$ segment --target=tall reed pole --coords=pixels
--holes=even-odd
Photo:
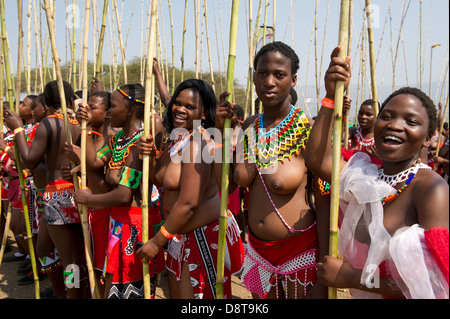
[[[67,142],[72,145],[72,138],[71,131],[69,126],[66,101],[63,81],[60,64],[60,59],[57,50],[55,32],[55,25],[51,7],[48,0],[44,0],[44,5],[43,5],[46,15],[52,51],[52,55],[56,71],[57,81],[61,104],[61,109],[63,116]],[[85,239],[85,246],[86,260],[88,271],[91,294],[94,299],[97,295],[94,274],[93,272],[92,255],[90,244],[89,233],[86,233],[86,230],[83,226],[83,235]],[[74,175],[74,185],[77,190],[78,187],[77,180],[78,176]]]
[[[227,211],[229,188],[229,165],[231,142],[231,120],[227,118],[224,123],[222,170],[221,200],[220,207],[220,218],[218,244],[217,269],[216,295],[217,299],[223,299],[224,262],[225,254],[227,220]],[[236,45],[239,10],[239,0],[233,0],[232,3],[230,27],[229,47],[229,51],[226,82],[226,91],[231,93],[227,98],[228,101],[232,101],[235,62],[236,58]]]
[[[200,8],[199,0],[194,0],[194,10],[195,30],[195,62],[194,60],[195,68],[195,78],[198,79],[199,77],[199,61],[200,41],[200,21],[199,12]]]
[[[187,10],[187,8],[188,0],[185,0],[184,19],[183,28],[182,47],[181,66],[181,82],[185,81],[184,80],[184,72],[185,54],[185,46],[186,28]]]
[[[171,94],[173,95],[175,88],[175,52],[174,35],[173,18],[172,13],[172,9],[171,2],[172,1],[168,0],[169,13],[171,30],[171,37],[172,57],[172,89]]]
[[[342,116],[344,89],[344,82],[339,81],[336,83],[335,96],[334,125],[333,130],[333,153],[332,170],[331,183],[330,220],[330,233],[329,252],[331,257],[337,257],[338,235],[338,226],[340,179],[340,164],[341,150],[342,128]],[[347,49],[349,13],[349,0],[341,0],[339,36],[339,44],[340,48],[339,57],[345,59],[347,55]],[[337,299],[337,289],[329,287],[328,291],[329,299]]]
[[[27,33],[27,83],[27,87],[26,92],[27,90],[27,95],[31,95],[31,18],[32,0],[29,0],[27,18],[28,18],[27,23],[28,32]]]
[[[371,7],[371,0],[365,0],[367,20],[368,21],[367,25],[368,27],[367,32],[368,30],[369,52],[370,59],[371,81],[372,91],[373,107],[375,115],[375,119],[378,115],[379,110],[378,103],[378,97],[376,77],[376,65],[374,48],[373,25],[372,13],[370,9]]]
[[[95,273],[94,273],[91,249],[89,226],[87,216],[87,207],[84,205],[79,205],[80,210],[84,241],[85,243],[85,253],[87,262],[89,279],[91,294],[92,298],[96,299],[101,298],[96,285]],[[88,51],[89,29],[89,19],[91,7],[90,0],[85,0],[85,21],[82,58],[83,62],[82,77],[82,95],[83,105],[88,104]],[[86,128],[87,125],[86,120],[82,120],[81,125],[81,157],[80,161],[81,169],[81,189],[87,189],[86,161],[86,137],[87,139]]]
[[[0,115],[1,113],[0,120],[0,127],[3,128],[3,122],[4,106],[3,102],[4,88],[4,66],[3,45],[3,41],[0,40]],[[8,208],[5,221],[3,237],[0,246],[0,268],[2,263],[5,250],[7,243],[7,239],[9,234],[11,217],[11,205],[8,205]],[[0,199],[0,213],[2,213],[2,202]],[[0,135],[3,139],[3,130],[1,130]],[[0,179],[0,190],[2,186],[2,179]],[[3,37],[3,32],[1,34]]]
[[[39,280],[36,262],[36,259],[33,242],[33,236],[31,230],[28,207],[25,189],[25,181],[22,169],[22,164],[20,160],[20,156],[17,143],[15,138],[13,137],[15,157],[16,158],[15,163],[19,177],[21,193],[21,199],[23,207],[25,222],[28,248],[32,267],[36,299],[40,299],[40,289]],[[6,73],[6,82],[8,94],[8,100],[11,110],[14,111],[12,90],[9,89],[12,87],[12,78],[8,61],[9,52],[7,48],[7,38],[5,18],[5,0],[2,0],[0,4],[0,15],[2,35],[2,45],[5,69]],[[4,99],[2,95],[0,99]],[[1,73],[0,76],[4,76]]]
[[[109,1],[110,0],[104,0],[102,18],[102,23],[100,32],[99,41],[97,52],[96,63],[96,67],[94,71],[94,77],[98,77],[96,76],[101,72],[102,62],[102,57],[104,40],[106,28],[107,16]]]
[[[215,92],[215,87],[214,72],[212,63],[211,54],[210,42],[208,25],[207,14],[207,2],[208,1],[204,0],[204,9],[205,27],[207,43],[208,55],[209,60],[210,74],[212,86],[212,87]]]
[[[351,56],[352,47],[353,33],[353,0],[349,0],[349,22],[348,33],[347,54],[349,56]],[[344,148],[348,149],[349,131],[349,125],[350,119],[349,121],[350,108],[346,109],[344,115],[343,113],[344,119]],[[349,95],[350,91],[350,90],[349,86],[344,94]]]
[[[419,89],[423,90],[422,89],[423,77],[423,70],[422,59],[423,51],[422,47],[423,33],[423,24],[422,26],[423,20],[423,15],[422,17],[423,9],[423,0],[419,0],[420,6],[419,28],[419,60],[418,71],[420,76],[419,77]]]
[[[150,118],[152,121],[152,136],[155,137],[155,130],[153,106],[152,85],[153,61],[156,45],[156,32],[158,9],[158,0],[152,0],[150,30],[150,36],[148,44],[147,61],[145,88],[145,99],[144,122],[144,136],[149,136],[150,130]],[[148,226],[149,190],[149,166],[150,160],[149,155],[143,155],[143,162],[142,197],[142,239],[145,244],[148,240]],[[151,299],[150,278],[149,265],[148,260],[144,258],[143,263],[144,294],[146,299]]]
[[[116,0],[113,0],[113,2],[117,23],[117,29],[119,38],[119,42],[121,51],[122,60],[122,64],[124,75],[124,83],[128,83],[127,70],[126,62],[125,49],[123,42],[122,32],[121,23],[121,18],[120,18]]]
[[[19,111],[20,100],[21,86],[22,64],[23,50],[23,39],[24,35],[23,30],[23,0],[17,0],[18,18],[18,47],[17,62],[16,89],[15,94],[16,92],[15,109],[16,113],[20,112]]]

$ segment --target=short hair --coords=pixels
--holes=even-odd
[[[215,126],[215,116],[217,101],[214,91],[211,86],[202,80],[196,79],[190,79],[181,83],[176,89],[167,106],[164,122],[164,126],[169,134],[174,128],[172,116],[172,108],[175,100],[181,92],[187,89],[194,90],[198,92],[201,98],[203,103],[204,111],[208,111],[205,121],[203,123],[203,127],[207,129]]]
[[[90,98],[91,97],[95,96],[101,99],[103,104],[104,104],[105,108],[107,111],[112,107],[111,102],[111,93],[110,93],[106,91],[95,91],[90,94]]]
[[[235,107],[236,105],[236,115],[239,117],[244,118],[244,110],[241,106],[236,104]]]
[[[45,99],[45,95],[46,94],[42,93],[38,95],[35,102],[35,108],[38,101],[40,103],[44,106],[46,105]]]
[[[56,110],[61,108],[61,104],[60,95],[57,82],[56,80],[47,83],[44,89],[44,93],[46,105]],[[71,104],[74,97],[74,92],[72,86],[67,81],[63,81],[63,85],[64,89],[65,99],[67,107],[72,108]]]
[[[29,98],[31,101],[31,107],[32,111],[36,106],[36,103],[37,95],[27,95],[26,98]]]
[[[374,103],[374,100],[372,99],[369,99],[365,100],[362,104],[361,102],[361,106],[364,105],[368,105],[373,107]],[[379,101],[377,101],[378,107],[379,111],[380,110],[381,106]]]
[[[395,97],[402,94],[407,95],[412,95],[419,99],[422,103],[422,104],[426,109],[429,120],[428,135],[430,137],[435,134],[437,126],[437,114],[436,107],[431,98],[427,96],[424,92],[417,88],[409,87],[404,87],[392,93],[384,102],[380,110],[380,113],[389,102]]]
[[[260,49],[256,55],[254,59],[254,68],[256,70],[259,59],[264,55],[269,52],[279,52],[291,61],[291,69],[292,75],[296,74],[299,68],[300,61],[296,53],[291,47],[284,43],[280,41],[275,41],[277,42],[272,42],[267,44]]]
[[[127,100],[127,107],[135,107],[137,112],[136,116],[137,118],[142,120],[144,119],[145,105],[144,103],[145,99],[145,88],[140,84],[124,84],[126,85],[119,86],[120,90],[121,90],[127,94],[130,98],[125,97],[122,93],[121,93],[123,97]],[[142,103],[137,101],[134,100],[138,100],[142,101]]]

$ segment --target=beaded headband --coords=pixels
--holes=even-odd
[[[125,97],[132,101],[143,104],[145,104],[145,101],[140,100],[133,98],[126,93],[121,89],[120,88],[119,86],[117,89],[117,91],[118,91]]]

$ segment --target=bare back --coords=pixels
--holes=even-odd
[[[32,157],[32,161],[37,163],[45,159],[46,167],[46,178],[47,182],[62,179],[61,168],[63,166],[70,166],[70,162],[65,153],[64,144],[67,140],[64,125],[64,121],[56,118],[45,118],[40,123],[36,131],[35,137],[30,147],[29,156]],[[72,136],[72,141],[75,143],[80,137],[80,129],[79,125],[69,124]]]

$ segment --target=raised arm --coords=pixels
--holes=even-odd
[[[24,167],[33,170],[38,166],[44,157],[47,149],[48,134],[51,130],[49,122],[46,119],[42,120],[42,124],[38,126],[31,146],[28,145],[24,131],[22,121],[20,117],[12,111],[5,108],[4,113],[5,123],[12,132],[16,130],[15,137],[20,157]]]
[[[162,74],[159,68],[158,63],[156,58],[154,58],[153,61],[153,72],[155,75],[157,81],[159,92],[159,93],[161,100],[165,107],[167,107],[171,97],[163,78]]]
[[[331,134],[333,123],[334,107],[328,107],[322,106],[319,112],[311,131],[304,154],[306,166],[317,176],[327,181],[331,180],[332,161]],[[350,56],[345,59],[337,57],[341,47],[336,47],[331,54],[331,62],[325,76],[326,99],[333,100],[337,81],[345,81],[345,88],[348,87],[351,75],[350,70]]]

